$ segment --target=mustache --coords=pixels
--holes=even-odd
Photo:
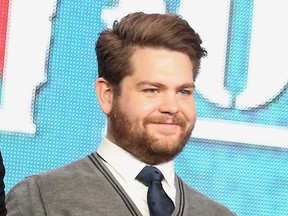
[[[179,125],[180,127],[184,127],[186,124],[186,122],[182,117],[178,116],[171,116],[166,115],[162,116],[157,116],[146,117],[143,122],[145,124],[149,124],[153,123],[160,124],[164,124],[166,123]]]

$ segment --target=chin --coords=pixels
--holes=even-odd
[[[175,149],[179,149],[179,145],[178,147],[179,143],[177,142],[170,143],[168,142],[162,143],[163,141],[160,143],[155,144],[153,150],[154,148],[155,152],[162,153],[167,153],[175,151]]]

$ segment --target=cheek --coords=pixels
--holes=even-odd
[[[138,106],[141,106],[143,111],[147,113],[148,113],[152,112],[156,110],[158,106],[158,104],[152,101],[147,101],[149,102],[140,103],[142,104]]]
[[[194,101],[190,103],[185,105],[185,106],[182,107],[182,112],[185,117],[187,120],[187,121],[191,122],[195,123],[194,122],[196,119],[196,109]]]
[[[130,119],[134,119],[134,121],[141,121],[155,111],[155,109],[156,105],[151,102],[146,102],[142,100],[138,100],[132,99],[134,100],[126,100],[121,102],[123,111],[128,115]]]
[[[144,117],[148,115],[157,109],[157,104],[155,101],[151,100],[146,100],[140,97],[135,96],[134,98],[129,98],[132,100],[127,100],[122,103],[123,105],[126,110],[130,110],[131,114],[138,116],[141,118],[141,116]]]

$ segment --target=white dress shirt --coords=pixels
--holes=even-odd
[[[102,142],[101,142],[97,152],[103,159],[105,164],[119,183],[130,197],[133,201],[141,213],[145,216],[149,216],[149,211],[147,203],[147,195],[148,187],[143,184],[134,178],[138,175],[138,174],[146,165],[144,162],[140,161],[128,152],[118,146],[110,141],[106,138],[103,138]],[[174,182],[175,175],[174,170],[174,161],[169,161],[169,162],[154,166],[161,171],[164,177],[162,182],[163,188],[167,194],[172,200],[175,205],[176,190]]]

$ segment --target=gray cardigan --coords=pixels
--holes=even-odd
[[[36,175],[31,176],[14,186],[7,195],[6,202],[8,212],[7,216],[18,216],[22,215],[27,216],[91,216],[97,215],[102,216],[116,216],[141,215],[136,206],[103,163],[100,157],[95,153],[60,168]],[[173,215],[194,216],[226,216],[235,215],[229,209],[205,196],[187,185],[178,177],[176,177],[176,207]]]

